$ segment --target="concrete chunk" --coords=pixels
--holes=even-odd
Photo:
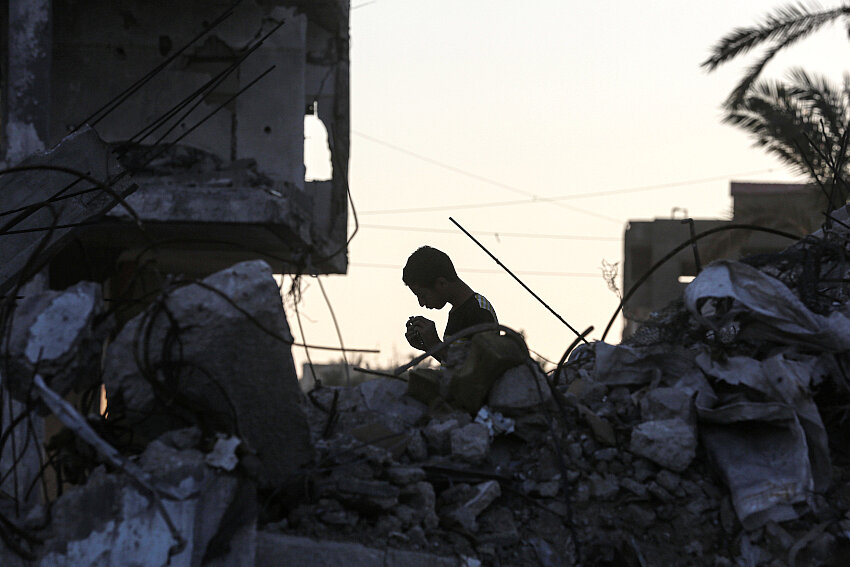
[[[487,427],[478,423],[472,423],[458,429],[453,430],[450,434],[451,452],[453,456],[471,463],[480,463],[486,458],[490,450],[490,436]]]
[[[243,497],[253,491],[253,486],[233,476],[217,473],[205,465],[201,452],[193,450],[180,451],[153,441],[142,456],[142,466],[151,473],[157,485],[170,487],[179,498],[163,501],[165,509],[186,544],[169,559],[169,552],[176,543],[161,513],[151,502],[147,495],[143,494],[120,473],[108,474],[102,469],[97,470],[84,485],[71,489],[53,505],[50,534],[37,565],[41,567],[78,567],[83,565],[157,567],[167,564],[177,567],[199,567],[209,547],[224,543],[216,540],[222,525],[233,521],[233,506],[245,509],[239,512],[240,521],[230,540],[230,552],[224,551],[223,564],[245,567],[253,565],[256,500]]]
[[[697,440],[694,428],[681,419],[670,419],[644,422],[633,428],[630,446],[631,451],[673,471],[682,472],[687,468],[695,457],[697,444]]]
[[[487,405],[494,410],[509,415],[522,414],[539,408],[551,399],[551,392],[544,376],[539,368],[524,364],[509,369],[499,378],[495,381],[489,394]]]
[[[191,284],[165,293],[161,300],[128,323],[110,347],[104,376],[111,406],[137,421],[137,428],[152,437],[179,424],[179,420],[165,421],[170,412],[184,411],[206,426],[228,434],[237,434],[261,460],[260,476],[262,484],[279,486],[313,458],[309,427],[299,403],[301,395],[290,350],[291,338],[277,287],[268,264],[262,261],[243,262],[205,279],[201,284]],[[158,421],[149,418],[154,409],[167,416]],[[166,401],[179,401],[163,408]]]
[[[284,565],[288,567],[338,567],[342,565],[349,567],[459,567],[458,559],[425,553],[389,549],[381,550],[364,546],[359,544],[330,541],[317,541],[308,538],[263,532],[259,532],[256,562],[256,567],[276,567]]]
[[[28,394],[36,367],[52,389],[61,395],[67,394],[76,384],[78,377],[89,377],[88,383],[79,385],[85,387],[93,384],[90,377],[96,376],[103,343],[97,339],[94,327],[96,317],[102,312],[103,304],[99,285],[92,282],[80,282],[64,291],[47,291],[26,296],[16,308],[12,321],[8,352],[10,367],[8,387],[18,399],[24,400]]]
[[[695,419],[695,412],[692,406],[692,396],[686,391],[675,388],[662,387],[651,390],[640,400],[641,417],[646,421],[679,418],[692,423]]]

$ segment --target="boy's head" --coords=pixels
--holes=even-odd
[[[449,256],[440,250],[427,246],[422,246],[410,255],[403,270],[403,281],[417,297],[421,306],[431,309],[440,309],[445,305],[448,299],[447,292],[452,283],[458,282],[459,278]]]

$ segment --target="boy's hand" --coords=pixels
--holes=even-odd
[[[438,336],[434,322],[422,316],[415,316],[409,323],[407,332],[405,335],[409,343],[416,348],[420,348],[411,341],[413,331],[418,331],[425,346],[425,350],[432,348],[441,342]]]

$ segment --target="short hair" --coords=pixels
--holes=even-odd
[[[410,255],[403,270],[403,280],[406,285],[414,284],[429,288],[433,288],[438,277],[443,277],[450,282],[454,282],[460,280],[451,260],[447,254],[430,246],[422,246]]]

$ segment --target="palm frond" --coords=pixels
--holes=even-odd
[[[846,5],[824,11],[819,4],[812,2],[810,8],[801,3],[781,7],[767,16],[763,22],[754,26],[737,28],[718,42],[711,50],[711,55],[700,65],[711,71],[728,61],[766,42],[774,43],[773,53],[791,45],[827,24],[842,16],[850,15],[850,6]]]
[[[845,178],[850,168],[847,164],[847,148],[842,142],[850,120],[850,91],[847,87],[850,82],[850,77],[845,83],[845,88],[839,92],[825,78],[811,76],[800,70],[795,70],[791,75],[791,83],[787,84],[780,81],[761,81],[754,83],[744,100],[737,107],[726,107],[724,121],[748,132],[754,139],[756,146],[762,147],[798,172],[817,181],[829,180],[837,176]]]
[[[850,111],[848,113],[848,103],[850,99],[843,98],[841,90],[823,76],[812,76],[801,68],[792,68],[787,75],[790,79],[792,91],[795,97],[811,105],[811,111],[819,115],[823,121],[829,137],[840,137],[840,132],[844,131]]]

